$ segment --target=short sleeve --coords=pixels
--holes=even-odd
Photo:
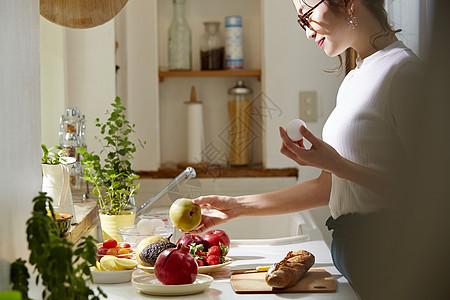
[[[403,61],[398,67],[392,78],[389,92],[391,115],[394,129],[398,135],[407,156],[410,160],[411,151],[407,150],[415,146],[422,141],[421,137],[417,134],[419,125],[421,127],[421,120],[424,120],[424,108],[427,104],[427,99],[424,91],[425,75],[425,71],[424,64],[416,58]]]

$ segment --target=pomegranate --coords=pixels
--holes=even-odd
[[[194,282],[198,273],[198,266],[193,256],[189,254],[189,248],[180,244],[175,248],[165,249],[158,257],[155,263],[154,272],[157,279],[165,285],[171,285],[190,284]]]

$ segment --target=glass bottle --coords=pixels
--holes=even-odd
[[[169,70],[175,71],[176,70],[192,70],[191,45],[191,30],[187,22],[185,15],[185,0],[173,0],[174,12],[172,22],[169,29],[168,50]]]
[[[225,50],[224,41],[222,37],[219,32],[220,22],[204,22],[205,32],[202,36],[200,42],[200,50],[201,66],[201,70],[224,70],[224,56]]]
[[[249,159],[250,147],[252,142],[251,131],[252,103],[252,90],[244,85],[243,80],[238,80],[236,85],[228,91],[228,109],[230,121],[229,133],[230,139],[230,144],[229,163],[233,166],[243,166],[249,164]]]

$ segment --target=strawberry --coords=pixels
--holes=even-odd
[[[214,255],[208,255],[206,259],[206,263],[209,265],[215,265],[220,264],[220,256]]]
[[[196,250],[195,255],[203,257],[206,257],[208,255],[204,252],[197,251]]]
[[[106,248],[115,248],[117,245],[117,241],[113,239],[109,239],[103,242],[103,247]]]
[[[220,256],[218,257],[222,256],[222,252],[220,247],[218,246],[213,246],[208,250],[207,255],[208,256],[214,255],[216,256]]]
[[[196,259],[197,265],[200,267],[205,265],[205,262],[201,259]]]

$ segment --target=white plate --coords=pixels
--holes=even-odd
[[[178,295],[187,295],[196,294],[202,292],[210,286],[214,279],[210,275],[198,274],[196,279],[193,284],[171,285],[164,285],[157,279],[155,275],[151,274],[152,275],[139,276],[132,279],[132,284],[136,289],[145,294],[156,295],[173,296]]]
[[[92,273],[94,283],[104,284],[105,283],[109,284],[114,283],[123,283],[128,282],[131,280],[132,274],[135,269],[119,271],[94,271],[93,268],[95,267],[91,267],[91,275]]]
[[[202,266],[198,267],[198,273],[204,274],[206,273],[210,273],[219,269],[223,267],[232,263],[232,259],[228,257],[226,257],[224,263],[210,266]],[[145,271],[146,272],[151,274],[154,273],[154,267],[142,266],[144,265],[138,264],[138,268]]]

